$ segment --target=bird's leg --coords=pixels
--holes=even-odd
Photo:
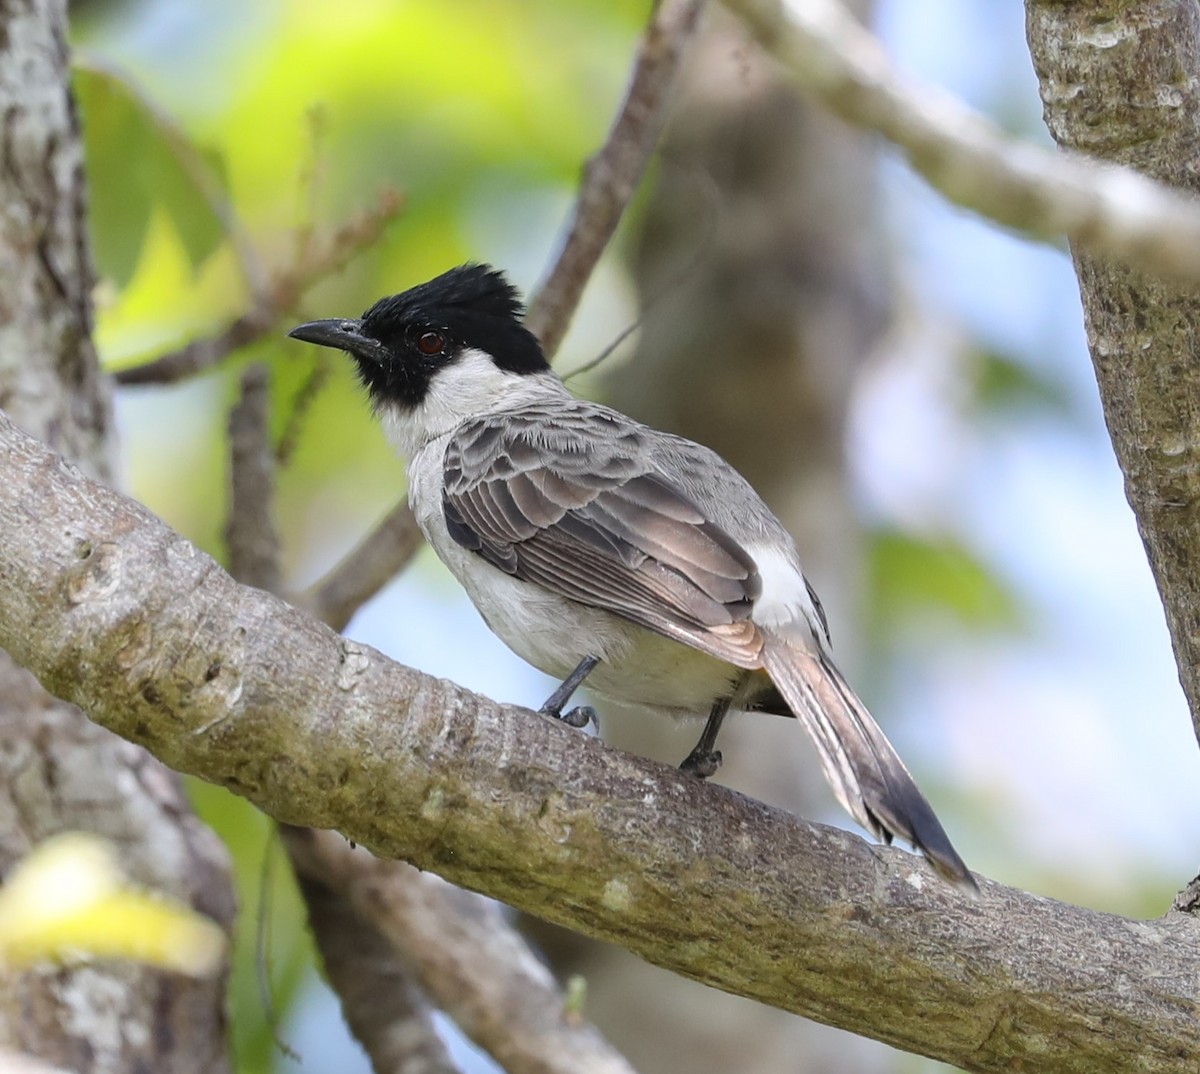
[[[721,752],[714,749],[721,725],[731,706],[732,698],[723,698],[714,702],[699,741],[680,766],[681,770],[702,779],[712,776],[720,767],[722,760]]]
[[[573,694],[582,684],[588,675],[600,661],[598,657],[589,655],[583,658],[578,665],[556,689],[539,709],[539,713],[550,716],[576,728],[585,728],[589,723],[595,725],[597,733],[599,729],[598,714],[589,706],[578,706],[564,714],[562,710]]]

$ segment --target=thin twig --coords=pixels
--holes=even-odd
[[[476,1044],[492,1055],[508,1074],[633,1074],[631,1066],[567,1002],[547,968],[505,920],[498,905],[456,888],[405,863],[375,859],[363,849],[354,850],[337,833],[284,827],[282,836],[301,875],[319,877],[375,928],[418,978],[424,990]]]
[[[193,341],[176,350],[149,361],[116,371],[113,376],[117,383],[127,386],[174,383],[216,365],[230,354],[264,336],[270,329],[275,319],[274,311],[267,307],[256,307],[238,317],[213,336]]]
[[[724,0],[726,7],[743,19],[766,49],[785,66],[797,86],[847,122],[881,134],[905,151],[913,168],[950,201],[1048,242],[1066,238],[1151,272],[1200,280],[1200,208],[1193,198],[1130,170],[1074,154],[1050,151],[1010,137],[988,119],[936,87],[905,77],[893,66],[880,42],[857,22],[837,0],[809,0],[784,7],[774,0]]]
[[[566,238],[545,281],[533,299],[525,322],[539,338],[547,357],[553,357],[565,335],[586,284],[634,194],[662,130],[668,96],[683,55],[704,6],[704,0],[660,0],[645,33],[632,73],[627,95],[603,147],[587,162]]]
[[[245,370],[241,379],[241,399],[231,412],[228,426],[231,455],[231,500],[225,533],[232,572],[241,582],[272,592],[278,592],[280,586],[279,541],[272,515],[274,492],[274,455],[271,447],[269,425],[269,372],[266,366],[256,363]]]
[[[707,215],[706,224],[693,253],[679,270],[673,273],[655,293],[643,299],[641,311],[634,321],[620,330],[615,337],[594,356],[562,375],[564,382],[596,369],[618,349],[622,343],[641,328],[648,315],[689,280],[709,253],[717,232],[719,193],[711,176],[705,172],[700,172],[708,198],[709,211]]]
[[[290,463],[299,440],[304,421],[316,399],[332,374],[333,363],[327,350],[319,350],[313,367],[295,395],[282,432],[275,449],[276,464],[281,468],[286,468]]]
[[[301,168],[298,185],[301,193],[300,221],[295,230],[295,257],[298,262],[306,261],[312,243],[317,231],[317,205],[319,193],[325,176],[326,162],[324,147],[327,130],[327,112],[322,104],[314,104],[306,111],[308,142],[308,155]]]
[[[126,386],[173,383],[212,368],[235,351],[266,336],[284,316],[293,310],[304,292],[316,283],[341,270],[349,260],[372,245],[405,205],[401,193],[389,188],[382,193],[376,205],[362,211],[322,243],[310,242],[307,257],[275,275],[254,305],[213,336],[190,343],[177,350],[114,373],[117,383]]]
[[[280,830],[308,912],[309,921],[330,985],[339,997],[348,1026],[369,1055],[373,1071],[400,1074],[458,1074],[459,1068],[454,1064],[433,1023],[431,1003],[407,966],[380,930],[353,906],[349,888],[352,878],[343,874],[339,864],[328,870],[314,863],[306,848],[332,839],[346,844],[334,833],[282,826]],[[438,945],[442,938],[430,934],[423,942]]]
[[[306,609],[336,630],[342,630],[356,611],[404,568],[423,544],[423,537],[406,499],[395,506],[383,520],[332,570],[305,593],[293,598],[293,603]]]

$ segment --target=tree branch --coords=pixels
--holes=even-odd
[[[895,70],[881,44],[835,0],[807,0],[784,8],[777,0],[725,0],[725,5],[747,23],[761,43],[785,66],[798,86],[847,122],[879,133],[904,150],[913,168],[952,202],[1047,242],[1064,235],[1091,250],[1147,270],[1168,274],[1194,282],[1200,280],[1200,207],[1193,199],[1136,172],[1073,154],[1055,153],[1007,136],[1000,128],[937,87],[917,83]],[[1048,108],[1071,105],[1069,101],[1047,103]],[[1120,6],[1084,4],[1081,9]],[[1177,108],[1170,96],[1162,107]],[[1126,100],[1126,91],[1120,87],[1118,100]]]
[[[252,306],[214,335],[196,340],[151,360],[116,371],[113,375],[118,384],[128,386],[174,383],[214,367],[234,352],[266,336],[284,316],[292,311],[305,291],[319,281],[341,270],[350,259],[373,244],[404,207],[404,198],[397,190],[387,189],[380,196],[377,204],[359,213],[324,242],[307,246],[301,260],[273,276],[257,296]]]
[[[938,881],[918,858],[797,818],[646,760],[619,753],[560,724],[404,668],[260,591],[238,586],[212,561],[136,503],[88,480],[1,416],[0,641],[47,685],[110,729],[150,748],[174,768],[225,785],[283,822],[339,830],[353,840],[554,922],[627,947],[651,961],[717,987],[977,1071],[1010,1071],[1013,1054],[1035,1055],[1046,1074],[1121,1069],[1136,1038],[1142,1072],[1178,1071],[1200,1047],[1200,923],[1183,913],[1140,924],[984,882],[982,899],[971,900]]]
[[[322,579],[296,598],[296,603],[336,630],[342,630],[357,610],[380,590],[405,567],[425,542],[406,498],[396,505],[372,531]]]
[[[1196,523],[1200,499],[1200,357],[1195,327],[1200,321],[1200,295],[1192,288],[1135,272],[1083,245],[1073,247],[1090,349],[1109,432],[1165,610],[1181,681],[1190,705],[1196,736],[1200,737],[1200,531]],[[1027,0],[1027,30],[1050,130],[1060,144],[1114,160],[1193,193],[1200,191],[1195,163],[1200,157],[1200,88],[1193,74],[1200,68],[1200,16],[1194,3],[1172,0],[1144,8],[1094,0],[1067,5]]]
[[[587,162],[566,237],[545,281],[530,304],[526,324],[539,338],[548,359],[556,354],[589,279],[634,194],[661,132],[670,88],[703,9],[704,0],[659,0],[642,40],[625,99],[603,147]]]
[[[437,1031],[428,999],[380,931],[350,905],[341,876],[320,870],[319,863],[305,859],[295,848],[322,835],[310,829],[287,829],[281,829],[327,976],[342,1005],[343,1014],[354,1035],[369,1056],[376,1074],[459,1074]]]
[[[319,876],[378,930],[395,953],[412,967],[426,992],[474,1042],[489,1053],[508,1074],[632,1074],[632,1069],[590,1024],[569,1018],[565,1002],[551,975],[520,936],[505,921],[498,906],[455,888],[402,862],[380,860],[360,849],[354,850],[336,833],[286,827],[282,832],[292,858],[305,875]]]
[[[231,411],[228,426],[230,453],[230,503],[225,535],[232,574],[243,583],[276,593],[280,586],[280,547],[272,513],[275,486],[274,461],[269,436],[269,370],[260,362],[247,368],[240,379],[241,398]]]

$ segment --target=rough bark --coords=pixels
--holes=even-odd
[[[0,4],[0,329],[0,408],[98,479],[111,479],[113,449],[111,399],[92,349],[90,292],[94,281],[85,228],[85,194],[77,117],[70,93],[64,5],[58,0],[34,0],[25,4]],[[226,923],[233,914],[224,849],[195,820],[181,793],[180,779],[146,753],[89,722],[77,709],[44,693],[31,675],[0,653],[0,876],[38,841],[64,829],[86,829],[106,835],[119,847],[126,872],[142,884],[170,892]],[[226,1068],[222,980],[195,982],[136,966],[102,966],[0,974],[0,1044],[81,1071],[135,1070],[218,1072]]]
[[[0,641],[43,681],[105,726],[146,746],[173,768],[223,784],[285,823],[337,829],[383,856],[396,856],[539,916],[630,948],[651,961],[706,983],[977,1071],[1010,1071],[1013,1055],[1035,1056],[1048,1074],[1122,1068],[1134,1048],[1146,1073],[1191,1070],[1200,1042],[1200,922],[1178,911],[1145,923],[1074,907],[986,882],[977,901],[937,881],[920,859],[784,813],[657,764],[614,751],[563,726],[396,665],[260,591],[239,587],[220,567],[137,504],[87,479],[0,417],[0,514],[7,522],[0,550]]]
[[[1180,677],[1200,737],[1200,338],[1200,293],[1129,269],[1078,243],[1071,247],[1079,279],[1088,339],[1109,432],[1166,613]],[[1050,131],[1060,145],[1128,166],[1189,191],[1200,191],[1200,10],[1192,0],[1166,0],[1135,4],[1113,0],[1067,3],[1027,0],[1027,33]]]
[[[68,88],[69,73],[64,5],[58,0],[38,0],[30,4],[0,6],[0,173],[0,281],[0,406],[24,427],[101,479],[111,478],[111,398],[92,349],[90,295],[94,280],[86,236],[86,206],[77,115]]]

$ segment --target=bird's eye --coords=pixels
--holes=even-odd
[[[431,356],[442,352],[446,345],[446,337],[440,332],[431,330],[423,333],[417,338],[417,347],[423,354]]]

